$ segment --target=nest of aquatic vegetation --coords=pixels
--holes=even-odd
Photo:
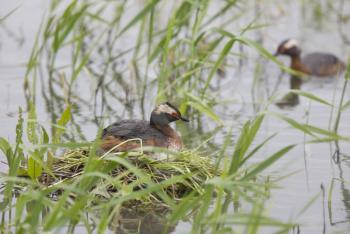
[[[140,154],[136,156],[131,154],[113,155],[115,154],[104,155],[98,159],[105,163],[112,163],[108,160],[108,156],[117,157],[121,157],[149,179],[152,184],[160,184],[177,176],[183,178],[180,182],[172,183],[160,188],[165,192],[174,200],[180,199],[185,195],[193,191],[200,193],[202,192],[205,181],[213,177],[219,173],[211,161],[208,157],[201,156],[191,151],[183,151],[165,159],[157,160],[153,158],[150,154]],[[52,173],[43,173],[39,179],[42,184],[47,186],[54,185],[58,183],[68,183],[83,174],[85,164],[89,158],[89,149],[76,149],[65,152],[62,156],[55,159],[52,169]],[[98,185],[92,188],[92,191],[103,186],[103,193],[97,192],[96,194],[105,198],[118,196],[122,186],[125,185],[136,184],[132,189],[135,191],[147,188],[147,183],[142,182],[144,178],[140,178],[140,175],[135,175],[135,170],[131,170],[122,164],[114,163],[113,169],[108,172],[108,176],[119,181],[112,183],[108,180],[100,179]],[[159,201],[161,200],[154,191],[148,194],[148,198]],[[57,195],[61,192],[57,190]]]

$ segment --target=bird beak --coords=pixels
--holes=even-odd
[[[180,119],[185,122],[189,122],[189,120],[181,116],[180,115]]]

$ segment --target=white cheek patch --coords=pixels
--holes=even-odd
[[[289,49],[293,47],[297,47],[298,45],[298,44],[297,40],[293,39],[291,39],[284,44],[284,48],[288,50]]]
[[[161,104],[158,106],[157,107],[155,111],[155,113],[159,114],[162,113],[167,113],[172,114],[170,113],[176,112],[174,109],[169,106],[165,104]]]

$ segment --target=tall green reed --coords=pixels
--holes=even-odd
[[[125,23],[121,23],[127,13],[127,1],[112,3],[107,2],[73,1],[66,5],[58,1],[52,1],[50,11],[43,21],[35,42],[27,67],[25,87],[27,91],[29,113],[27,131],[30,147],[23,145],[23,117],[18,118],[16,146],[12,147],[3,137],[0,142],[1,149],[7,157],[10,172],[0,180],[5,184],[4,201],[1,206],[3,213],[1,228],[5,230],[13,229],[18,232],[33,231],[61,231],[68,227],[69,232],[74,232],[77,225],[81,224],[86,232],[91,233],[95,230],[103,234],[109,227],[110,222],[127,202],[137,200],[147,203],[153,193],[172,211],[167,220],[172,225],[185,218],[192,219],[192,233],[210,232],[228,232],[242,230],[247,233],[259,233],[264,226],[275,228],[281,233],[286,233],[297,224],[293,222],[284,222],[272,218],[266,213],[265,204],[275,183],[262,175],[277,161],[293,149],[297,144],[284,146],[258,163],[252,164],[249,160],[257,156],[261,149],[271,141],[277,133],[273,134],[256,145],[256,138],[266,117],[274,117],[287,123],[292,129],[301,131],[311,137],[310,143],[349,139],[334,132],[321,129],[316,126],[301,123],[281,114],[269,112],[265,107],[253,118],[245,122],[237,139],[233,141],[229,133],[219,147],[220,151],[212,155],[217,169],[222,175],[207,180],[200,193],[194,192],[175,202],[164,191],[164,187],[185,181],[186,176],[197,176],[190,173],[185,176],[175,176],[157,184],[139,168],[129,162],[128,155],[111,155],[101,158],[95,154],[99,142],[65,143],[62,139],[66,133],[66,127],[74,122],[74,103],[92,107],[74,94],[74,89],[82,77],[86,79],[91,78],[97,82],[93,92],[94,108],[98,105],[97,99],[101,93],[101,111],[112,110],[117,102],[124,106],[140,100],[143,104],[148,97],[158,101],[169,100],[177,102],[182,112],[186,112],[200,125],[201,115],[206,115],[220,126],[223,122],[213,108],[220,102],[211,91],[218,70],[227,58],[233,55],[232,50],[236,45],[249,47],[260,53],[263,57],[277,64],[286,72],[296,73],[285,67],[261,45],[245,36],[245,32],[261,27],[253,22],[234,34],[223,28],[210,26],[224,14],[233,11],[239,1],[228,1],[208,19],[205,17],[214,1],[184,1],[174,4],[174,8],[164,21],[164,26],[157,24],[162,1],[152,0],[147,2]],[[46,187],[36,180],[43,172],[50,173],[54,162],[53,157],[57,149],[77,148],[83,145],[90,149],[83,171],[71,180],[64,180]],[[46,69],[44,76],[48,75],[48,88],[51,92],[45,99],[52,113],[52,131],[50,140],[45,129],[38,124],[35,112],[37,81],[42,68]],[[122,165],[137,178],[132,184],[123,184],[118,177],[111,176],[110,172],[117,165]],[[136,80],[127,79],[117,67],[132,52],[132,65]],[[130,47],[117,50],[118,42],[132,30],[136,30],[138,36]],[[309,99],[330,106],[327,101],[304,91],[291,91]],[[116,186],[119,192],[116,196],[103,197],[106,184]],[[59,58],[66,51],[71,52],[70,61],[62,65]],[[14,187],[23,189],[16,199],[16,204],[12,203]],[[115,10],[110,18],[103,16],[109,9],[111,3]],[[151,88],[156,88],[156,97],[149,95]],[[62,191],[59,196],[49,199],[55,191]],[[241,208],[242,203],[250,205],[250,209]],[[29,175],[30,179],[17,177],[19,175]],[[152,78],[153,67],[159,68]],[[134,188],[141,185],[144,189],[135,191]],[[101,124],[96,110],[96,123]],[[135,94],[132,89],[133,85],[137,86]],[[28,160],[23,159],[28,155]]]

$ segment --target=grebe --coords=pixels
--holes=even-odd
[[[298,43],[295,39],[287,39],[280,43],[276,52],[274,56],[282,55],[291,56],[291,63],[290,67],[295,70],[303,73],[308,75],[320,77],[328,77],[338,75],[345,70],[345,64],[339,58],[334,55],[329,53],[317,52],[307,54],[303,57],[301,57],[301,50]]]
[[[150,146],[167,148],[171,150],[180,150],[182,147],[182,141],[180,136],[168,124],[174,121],[181,120],[187,122],[189,121],[182,116],[178,109],[168,102],[157,105],[151,114],[150,121],[138,120],[124,120],[114,123],[103,130],[102,135],[102,143],[100,147],[102,150],[107,151],[129,139],[141,138],[143,146]],[[126,142],[115,149],[114,152],[131,150],[140,147],[140,142],[136,140],[134,141]]]

